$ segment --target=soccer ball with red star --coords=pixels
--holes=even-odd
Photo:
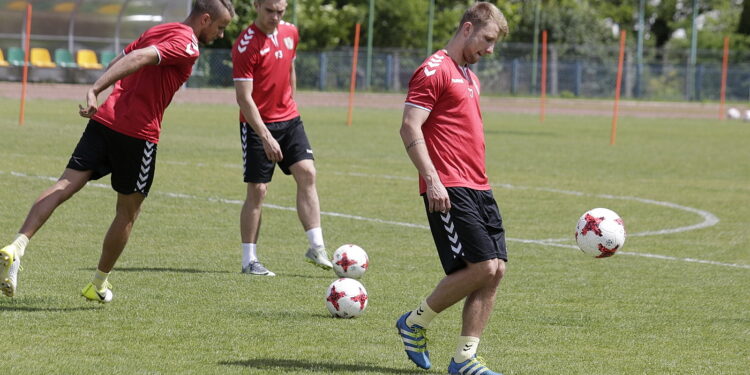
[[[337,276],[349,278],[360,279],[368,269],[369,265],[369,259],[367,253],[359,246],[351,244],[345,244],[337,249],[334,253],[332,262],[334,270]]]
[[[328,288],[326,294],[326,306],[331,314],[335,317],[340,318],[352,318],[360,316],[366,309],[368,302],[368,294],[364,287],[359,281],[349,278],[341,278],[334,281]]]
[[[578,221],[575,234],[576,243],[583,252],[598,258],[605,258],[613,255],[623,247],[626,237],[626,233],[623,221],[618,214],[613,211],[606,208],[595,208],[583,214]]]

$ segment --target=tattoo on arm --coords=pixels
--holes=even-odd
[[[406,150],[408,150],[415,146],[419,144],[425,144],[425,143],[424,139],[420,138],[418,139],[416,139],[411,142],[406,146]]]

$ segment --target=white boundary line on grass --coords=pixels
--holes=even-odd
[[[667,206],[672,208],[685,209],[691,212],[706,214],[703,223],[691,226],[659,231],[641,232],[641,236],[669,233],[676,233],[675,229],[681,229],[679,232],[711,226],[718,223],[718,218],[708,212],[667,202],[655,201],[633,197],[621,197],[605,195],[595,195],[593,196],[615,199],[628,199]],[[750,265],[727,263],[700,259],[675,257],[656,254],[627,252],[623,251],[619,254],[666,260],[705,264],[736,268],[750,269]],[[405,227],[429,230],[429,226],[360,216],[334,212],[321,211],[321,215],[344,218]],[[202,200],[221,203],[241,205],[244,201],[223,198],[203,197],[179,193],[153,191],[157,194],[173,198]],[[577,249],[577,246],[555,243],[561,239],[538,240],[511,238],[505,238],[509,241],[564,248]],[[576,195],[588,195],[584,193],[542,188],[529,188],[510,185],[495,185],[503,187],[540,190],[565,193],[570,193]],[[57,181],[56,177],[31,175],[19,172],[11,171],[10,175],[18,177],[42,179],[52,181]],[[296,211],[296,208],[264,203],[264,207],[288,211]],[[392,176],[377,176],[349,173],[347,175],[385,178],[390,179],[407,179],[406,177]],[[111,188],[111,185],[89,182],[88,185],[99,188]],[[711,222],[711,217],[716,220],[707,226],[706,221]],[[7,173],[0,170],[0,175]]]

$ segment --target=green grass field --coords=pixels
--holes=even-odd
[[[294,181],[277,170],[264,213],[259,252],[265,264],[279,275],[273,279],[240,275],[239,212],[244,193],[236,105],[173,104],[165,117],[155,182],[127,247],[111,277],[116,299],[106,306],[88,302],[78,295],[95,270],[103,236],[114,214],[114,196],[107,177],[90,185],[59,209],[28,246],[15,299],[0,298],[2,354],[0,374],[297,374],[421,374],[406,358],[393,325],[400,314],[414,307],[443,276],[417,192],[416,172],[405,153],[398,134],[401,111],[356,109],[351,128],[345,126],[346,109],[302,108],[302,116],[315,150],[324,234],[330,252],[343,243],[356,243],[369,252],[371,268],[362,280],[370,295],[368,311],[355,320],[331,319],[324,305],[324,291],[335,276],[303,262],[306,239],[294,211],[295,191]],[[615,147],[609,145],[610,118],[549,116],[543,125],[533,116],[486,112],[487,169],[506,223],[510,260],[492,319],[479,347],[490,368],[507,374],[748,374],[750,350],[750,126],[743,122],[621,118]],[[33,101],[27,104],[26,126],[17,126],[18,100],[4,99],[0,109],[0,217],[3,244],[11,240],[36,196],[60,175],[85,126],[73,101]],[[630,236],[621,254],[603,260],[590,258],[572,247],[574,226],[582,212],[602,205],[622,215]],[[456,305],[436,318],[429,333],[434,374],[444,373],[455,346],[461,307]]]

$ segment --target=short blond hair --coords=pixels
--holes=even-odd
[[[461,19],[458,29],[460,31],[461,26],[467,22],[471,23],[475,28],[482,28],[490,23],[495,23],[499,28],[499,36],[504,37],[508,35],[509,30],[507,21],[501,11],[492,3],[482,1],[478,1],[466,10]]]

